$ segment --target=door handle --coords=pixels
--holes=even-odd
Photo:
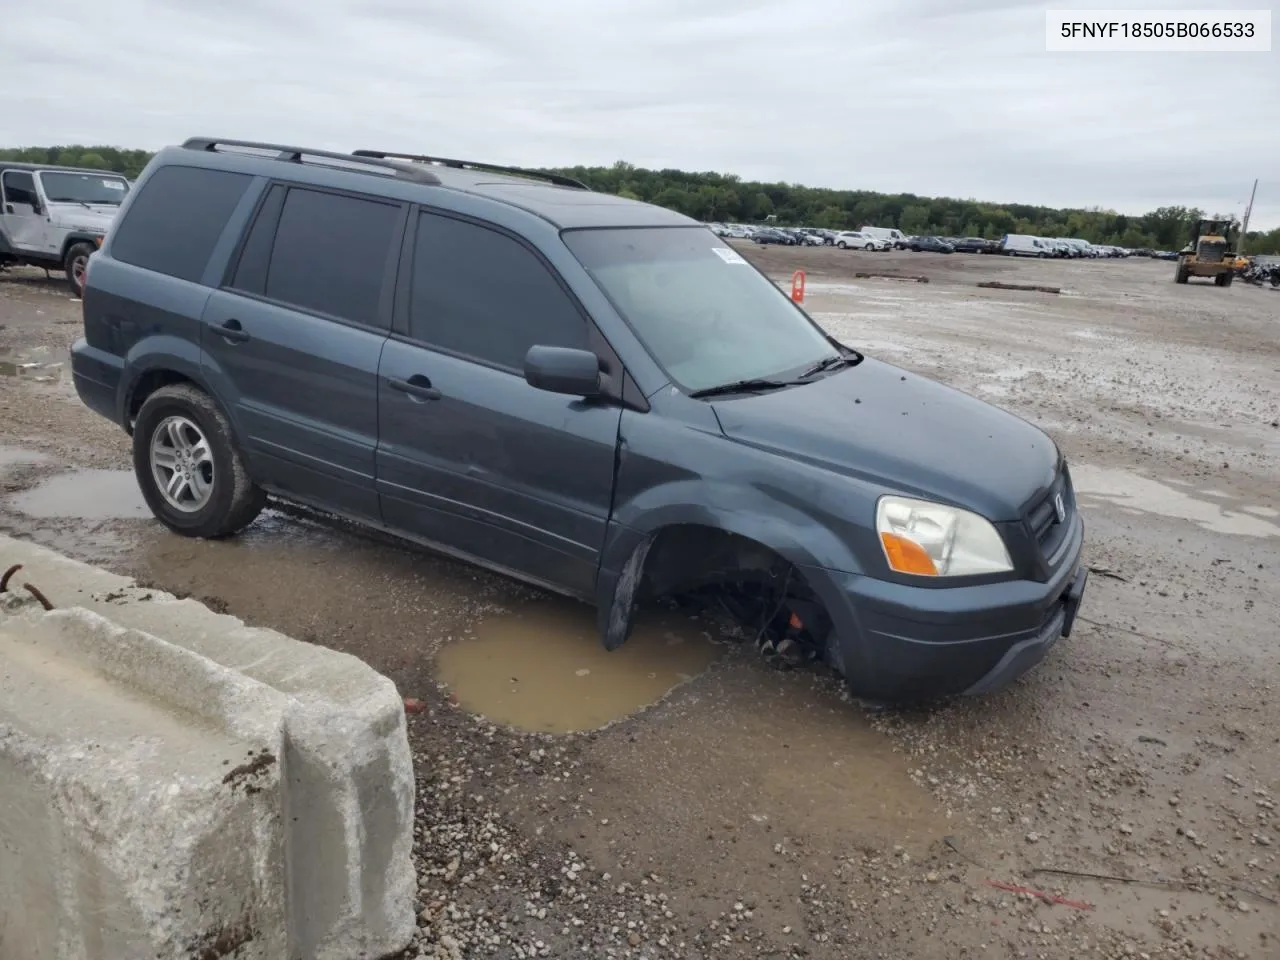
[[[217,330],[218,335],[231,342],[243,342],[250,339],[250,334],[242,328],[241,323],[234,317],[223,322]]]
[[[416,374],[407,379],[387,378],[388,385],[392,388],[407,394],[413,399],[420,401],[440,399],[442,395],[439,390],[433,387],[429,378],[420,374]]]

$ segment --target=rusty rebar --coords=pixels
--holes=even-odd
[[[6,592],[10,578],[19,570],[22,569],[23,564],[19,563],[11,566],[0,577],[0,593]]]
[[[38,588],[29,583],[24,583],[23,586],[41,605],[45,611],[50,611],[54,609],[53,605]]]

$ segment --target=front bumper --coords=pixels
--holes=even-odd
[[[952,588],[916,587],[831,571],[805,571],[832,620],[831,654],[854,696],[869,700],[888,702],[996,692],[1033,668],[1073,626],[1087,582],[1088,571],[1080,565],[1084,524],[1076,511],[1060,561],[1047,582],[1024,580]]]

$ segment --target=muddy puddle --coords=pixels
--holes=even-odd
[[[138,488],[135,476],[131,471],[93,469],[81,469],[59,474],[9,498],[5,505],[29,517],[41,519],[118,520],[127,519],[146,519],[152,516]]]
[[[1245,536],[1266,537],[1280,536],[1277,510],[1268,507],[1243,503],[1222,493],[1166,484],[1128,471],[1078,464],[1072,466],[1072,477],[1077,493],[1082,497],[1106,501],[1127,512],[1139,514],[1153,514],[1193,522],[1212,532]]]
[[[40,452],[12,446],[0,445],[0,472],[10,467],[39,465],[48,461],[48,456]]]
[[[596,729],[654,703],[679,684],[705,670],[722,652],[697,621],[665,611],[642,612],[629,640],[618,650],[606,652],[600,642],[593,609],[567,600],[549,599],[530,603],[514,613],[483,619],[476,625],[474,636],[443,646],[436,658],[437,674],[463,708],[500,723],[535,732],[562,733]]]

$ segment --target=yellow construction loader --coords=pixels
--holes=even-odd
[[[1186,283],[1189,277],[1212,277],[1215,284],[1221,287],[1231,286],[1237,261],[1234,250],[1233,223],[1228,220],[1200,220],[1197,224],[1191,241],[1179,252],[1174,282]]]

